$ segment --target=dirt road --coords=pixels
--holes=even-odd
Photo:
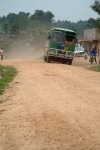
[[[6,90],[4,94],[0,98],[1,99],[8,100],[0,105],[0,109],[6,110],[0,115],[0,150],[100,150],[100,73],[95,72],[87,70],[86,68],[89,64],[89,62],[82,59],[75,59],[72,66],[62,64],[54,63],[47,64],[40,60],[22,60],[6,59],[1,63],[4,65],[12,65],[18,68],[19,73],[18,75]]]

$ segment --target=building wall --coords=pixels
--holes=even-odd
[[[99,39],[100,39],[100,32],[97,28],[96,30],[96,38]]]
[[[96,28],[92,28],[94,29],[88,29],[84,30],[84,39],[87,40],[92,40],[96,38]]]
[[[100,31],[99,33],[97,28],[92,28],[94,29],[88,29],[84,30],[84,39],[83,40],[79,40],[79,42],[83,47],[83,48],[88,50],[89,51],[95,47],[96,47],[97,52],[100,51]]]
[[[97,46],[97,50],[100,51],[100,42],[98,42]]]

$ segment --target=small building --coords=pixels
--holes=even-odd
[[[95,28],[91,28],[93,29],[85,29],[84,32],[84,36],[79,36],[77,37],[78,41],[78,43],[80,43],[84,49],[87,49],[88,51],[95,47],[98,53],[99,50],[100,52],[100,33],[99,29]]]

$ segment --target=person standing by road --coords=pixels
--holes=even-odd
[[[86,60],[88,57],[88,50],[86,48],[84,51],[84,59]]]
[[[1,60],[3,60],[3,56],[4,52],[3,53],[3,48],[0,49]]]
[[[94,48],[90,51],[90,58],[92,54],[94,56],[94,59],[97,65],[97,59],[96,59],[96,49]],[[91,59],[91,58],[90,59]]]

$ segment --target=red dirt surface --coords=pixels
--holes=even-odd
[[[85,68],[91,66],[87,60],[86,61],[82,58],[74,60],[72,66],[68,65],[56,63],[52,63],[48,64],[40,60],[10,59],[6,59],[1,63],[4,65],[10,65],[18,68],[19,73],[13,81],[5,91],[5,92],[0,98],[7,101],[1,104],[0,105],[0,110],[5,110],[0,116],[0,150],[100,150],[100,73],[91,71]]]

